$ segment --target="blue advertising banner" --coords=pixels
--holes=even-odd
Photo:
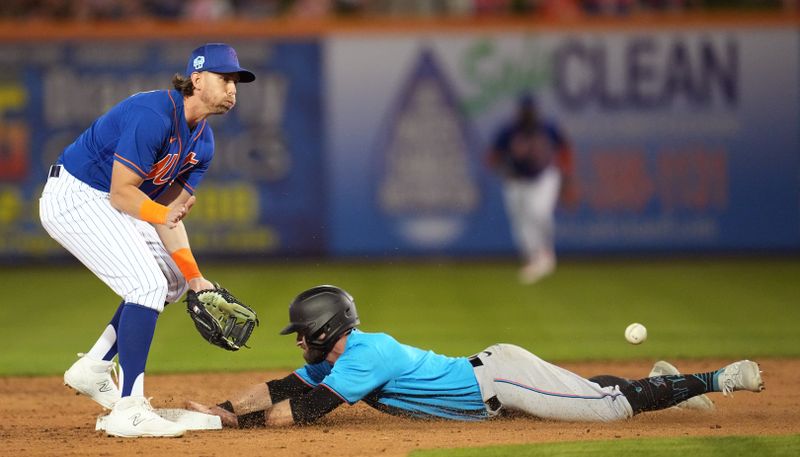
[[[329,120],[330,251],[341,255],[514,253],[500,191],[500,181],[483,166],[484,153],[498,128],[512,116],[519,95],[533,91],[542,115],[558,124],[574,145],[580,198],[577,207],[557,212],[556,240],[558,249],[584,252],[689,249],[796,249],[800,247],[800,148],[798,33],[794,28],[744,28],[736,29],[629,32],[456,34],[416,36],[333,37],[326,45],[327,116]]]
[[[334,39],[328,46],[328,71],[329,167],[330,251],[335,254],[373,254],[377,255],[446,253],[467,254],[489,253],[504,249],[507,240],[503,235],[485,236],[489,233],[506,230],[498,189],[491,186],[491,177],[481,164],[482,148],[473,121],[464,108],[448,67],[437,47],[414,46],[412,40],[372,39]],[[371,65],[376,58],[381,70]]]
[[[293,40],[289,42],[249,40],[231,43],[236,48],[242,65],[258,74],[255,83],[238,85],[238,105],[231,113],[209,119],[216,137],[215,160],[197,193],[198,201],[186,222],[194,250],[199,253],[226,255],[322,254],[325,246],[323,184],[320,45],[317,40]],[[0,44],[0,223],[0,259],[65,256],[67,252],[50,239],[38,222],[37,203],[49,165],[96,117],[127,96],[140,91],[169,88],[173,74],[184,71],[190,51],[201,43],[194,41],[127,41],[121,42],[53,42]]]
[[[515,253],[503,203],[500,179],[484,165],[485,152],[498,129],[511,118],[520,94],[534,92],[542,116],[558,124],[574,146],[579,196],[578,206],[557,212],[556,238],[558,250],[589,252],[653,250],[799,249],[800,241],[800,35],[793,27],[739,28],[570,32],[465,32],[381,35],[332,34],[323,39],[266,40],[252,38],[233,43],[243,65],[259,75],[255,83],[239,85],[239,103],[232,113],[211,119],[218,151],[187,223],[197,254],[256,256],[277,255],[383,256],[388,255],[490,255]],[[169,87],[172,74],[182,71],[195,41],[121,40],[106,42],[45,41],[0,43],[0,260],[62,257],[67,253],[47,236],[38,222],[37,203],[47,168],[67,145],[100,114],[131,93]]]

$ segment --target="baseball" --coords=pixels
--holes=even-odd
[[[639,344],[643,342],[647,339],[647,330],[645,326],[639,323],[631,323],[625,330],[625,338],[629,343],[634,344]]]

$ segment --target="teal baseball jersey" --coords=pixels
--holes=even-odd
[[[296,375],[313,387],[320,385],[328,389],[350,405],[362,400],[379,410],[393,414],[417,417],[438,417],[461,420],[481,420],[488,416],[472,366],[466,357],[449,357],[402,344],[386,333],[367,333],[354,329],[348,337],[345,350],[333,366],[327,360],[317,364],[307,365],[295,371]]]

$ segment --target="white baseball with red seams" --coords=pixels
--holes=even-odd
[[[647,330],[645,326],[639,323],[631,323],[625,330],[625,338],[629,343],[634,344],[639,344],[643,342],[647,339]]]

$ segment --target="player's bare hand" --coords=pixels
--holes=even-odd
[[[196,292],[203,290],[211,289],[215,289],[214,284],[202,277],[198,277],[200,278],[195,278],[189,281],[189,288]]]
[[[192,194],[187,200],[184,205],[185,207],[185,211],[184,218],[190,212],[196,201],[196,197]]]
[[[192,411],[199,412],[205,414],[216,415],[211,412],[211,408],[201,403],[189,400],[185,404],[185,408]]]
[[[215,406],[210,407],[194,401],[187,401],[185,405],[186,409],[193,411],[220,417],[223,427],[238,428],[238,420],[236,415],[215,405]]]
[[[175,228],[180,221],[185,217],[186,213],[186,209],[185,205],[181,204],[180,205],[170,206],[168,207],[169,211],[168,211],[165,225],[171,229]]]
[[[196,201],[196,197],[192,195],[187,199],[186,203],[169,205],[169,212],[168,212],[166,225],[170,228],[174,228],[177,224],[187,216]]]

